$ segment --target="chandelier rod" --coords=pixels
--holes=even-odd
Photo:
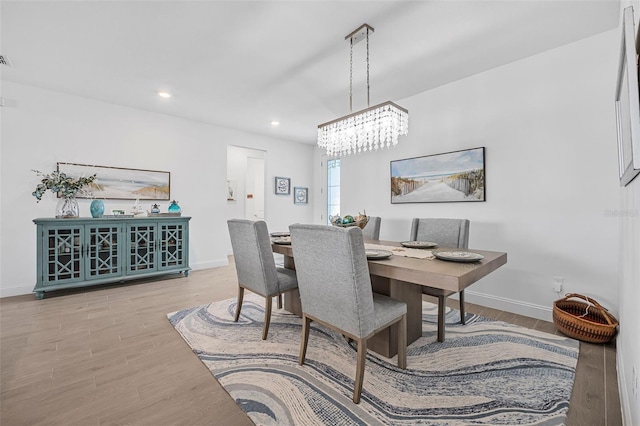
[[[375,31],[374,28],[365,23],[363,24],[344,38],[350,40],[350,84],[349,93],[350,113],[353,112],[353,46],[362,40],[366,38],[366,59],[367,99],[367,107],[370,107],[370,74],[369,51],[369,34]]]
[[[354,37],[350,38],[350,82],[349,95],[350,109],[350,113],[354,112],[353,111],[353,38]]]
[[[366,72],[367,80],[367,107],[370,107],[370,87],[369,56],[369,29],[367,26],[366,33],[366,58],[367,68]]]

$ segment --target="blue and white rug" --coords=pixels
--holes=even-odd
[[[446,342],[436,343],[437,306],[423,302],[423,336],[408,347],[407,370],[397,369],[395,359],[389,359],[368,352],[361,403],[357,405],[352,402],[357,351],[339,334],[312,322],[305,365],[297,365],[301,335],[301,319],[285,311],[274,308],[267,341],[261,340],[264,312],[264,298],[246,293],[239,323],[233,323],[236,301],[231,299],[167,314],[171,323],[225,389],[257,425],[474,425],[491,424],[514,425],[564,425],[572,388],[578,354],[578,341],[468,314],[467,325],[458,324],[459,314],[455,309],[447,312]]]

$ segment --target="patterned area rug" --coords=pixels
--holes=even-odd
[[[283,310],[274,309],[267,341],[261,341],[265,299],[246,293],[240,321],[234,324],[235,298],[167,314],[170,322],[231,396],[257,425],[410,425],[470,425],[491,424],[514,425],[559,425],[564,423],[573,384],[578,352],[578,341],[468,314],[467,325],[458,324],[459,312],[451,309],[447,314],[446,341],[436,343],[436,306],[423,302],[423,336],[408,347],[407,370],[398,370],[395,359],[389,359],[368,352],[361,404],[351,402],[357,351],[340,335],[313,322],[305,366],[297,364],[301,334],[301,319]]]

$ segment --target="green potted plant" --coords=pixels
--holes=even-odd
[[[32,194],[39,202],[44,194],[49,190],[61,198],[60,199],[56,208],[56,218],[73,218],[79,216],[79,209],[76,197],[77,193],[84,194],[89,194],[92,192],[84,187],[92,184],[96,178],[96,174],[86,177],[71,177],[62,172],[56,171],[46,174],[37,170],[33,170],[41,179]]]

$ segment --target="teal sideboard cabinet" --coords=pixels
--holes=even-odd
[[[37,299],[42,299],[45,292],[57,290],[117,282],[169,273],[183,273],[188,277],[189,269],[189,217],[145,217],[141,218],[91,218],[63,219],[47,218],[33,220],[37,227],[37,280],[34,290]]]

